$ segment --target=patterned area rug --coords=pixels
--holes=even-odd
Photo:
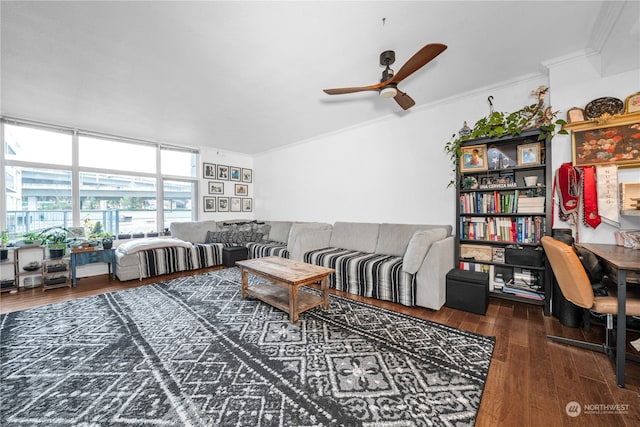
[[[494,338],[470,333],[334,296],[327,312],[318,307],[302,314],[298,324],[291,324],[286,313],[251,298],[241,299],[239,269],[233,268],[0,316],[1,349],[0,426],[48,425],[97,426],[414,426],[474,425],[494,345]]]

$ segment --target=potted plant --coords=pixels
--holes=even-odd
[[[26,245],[31,245],[40,244],[40,237],[41,237],[40,233],[31,231],[30,232],[26,232],[22,234],[22,242]]]
[[[132,235],[133,238],[141,238],[145,237],[145,233],[143,232],[137,231],[139,232],[134,232]]]
[[[93,234],[90,239],[97,241],[102,245],[103,249],[111,249],[113,244],[113,240],[114,236],[111,233],[107,232],[99,232],[101,233]]]
[[[160,232],[151,230],[152,231],[150,231],[146,233],[146,237],[158,237]]]
[[[8,258],[8,249],[6,248],[8,243],[9,243],[8,231],[4,231],[0,232],[0,260],[7,260]]]
[[[61,258],[65,255],[67,244],[67,231],[62,228],[56,228],[45,232],[40,236],[43,243],[47,245],[49,249],[50,257],[56,259]]]

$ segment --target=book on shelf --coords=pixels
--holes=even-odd
[[[524,195],[519,195],[517,202],[517,213],[545,213],[545,197],[528,197]]]
[[[505,262],[505,248],[503,247],[492,247],[492,262],[496,263],[500,263],[504,264]]]
[[[513,280],[512,280],[502,285],[502,292],[512,294],[520,297],[525,298],[541,301],[545,299],[544,293],[538,292],[532,288],[528,288],[521,286],[516,285]]]
[[[459,269],[462,270],[481,272],[489,273],[490,269],[490,265],[481,263],[470,262],[460,261],[459,265]]]
[[[544,232],[545,224],[545,218],[541,216],[511,217],[471,217],[461,216],[459,220],[460,222],[460,239],[467,240],[477,240],[503,242],[532,243],[538,243]]]

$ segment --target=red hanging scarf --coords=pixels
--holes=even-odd
[[[598,201],[595,166],[582,166],[582,186],[583,200],[584,222],[591,227],[595,229],[601,222],[601,218],[598,212]]]
[[[581,192],[583,201],[584,221],[586,225],[595,228],[601,223],[601,218],[598,212],[598,205],[595,166],[586,166],[579,168],[572,167],[572,163],[568,162],[561,165],[557,171],[554,182],[554,193],[557,193],[559,200],[560,211],[558,215],[561,220],[570,222],[574,225],[577,221]]]

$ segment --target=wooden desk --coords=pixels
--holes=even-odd
[[[606,244],[581,243],[577,245],[593,253],[605,264],[605,268],[612,269],[617,271],[617,281],[618,304],[617,327],[616,356],[616,372],[617,386],[624,387],[625,354],[626,346],[626,278],[628,272],[636,272],[640,271],[640,250],[631,249],[616,245]]]
[[[76,287],[77,280],[76,271],[77,266],[101,262],[108,263],[109,272],[114,280],[115,278],[115,249],[98,249],[100,250],[76,252],[72,252],[70,256],[71,261],[72,281],[72,287]]]

